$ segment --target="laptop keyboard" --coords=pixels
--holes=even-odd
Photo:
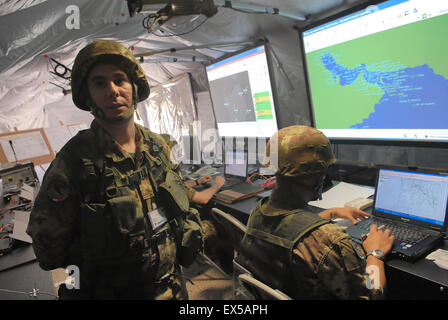
[[[379,227],[385,225],[382,228],[382,230],[390,229],[392,235],[394,235],[397,240],[411,244],[415,244],[421,241],[430,236],[429,234],[418,229],[404,226],[400,225],[400,226],[387,222],[381,220],[373,219],[365,220],[361,227],[367,229],[365,230],[370,230],[370,226],[375,223]]]
[[[226,182],[225,183],[222,187],[222,189],[227,189],[232,187],[243,182],[243,180],[239,179],[230,179],[226,178]]]

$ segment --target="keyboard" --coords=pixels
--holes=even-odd
[[[394,224],[383,220],[373,218],[358,223],[359,226],[369,232],[371,224],[375,224],[379,227],[384,226],[381,230],[391,229],[391,234],[395,236],[396,240],[408,243],[413,244],[417,243],[425,239],[431,235],[419,229],[413,227]]]
[[[223,189],[228,189],[236,185],[244,182],[244,180],[238,179],[234,179],[226,178],[225,184],[220,188]]]

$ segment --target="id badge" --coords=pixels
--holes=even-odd
[[[167,221],[165,210],[163,207],[158,207],[152,210],[153,211],[148,212],[149,219],[153,230],[155,230],[159,227],[165,224]]]

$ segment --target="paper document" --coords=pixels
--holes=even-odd
[[[310,205],[321,208],[326,209],[338,207],[344,207],[345,203],[360,197],[364,198],[368,198],[374,194],[374,187],[356,185],[344,182],[340,182],[329,190],[322,194],[322,200],[312,201],[309,202]]]
[[[21,197],[28,200],[33,201],[34,201],[34,187],[32,187],[26,184],[23,184],[20,191],[20,197]]]
[[[426,259],[431,260],[439,267],[444,269],[448,269],[448,250],[438,249],[434,251],[427,256]]]
[[[14,210],[13,229],[13,234],[9,237],[20,240],[25,242],[32,243],[32,241],[31,237],[27,234],[26,235],[26,230],[28,225],[30,216],[30,212]]]

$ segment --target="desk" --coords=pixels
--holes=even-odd
[[[214,199],[210,200],[212,206],[216,207],[221,210],[232,215],[246,225],[249,217],[250,213],[260,199],[255,196],[249,198],[241,200],[231,204],[225,203],[221,201]]]

